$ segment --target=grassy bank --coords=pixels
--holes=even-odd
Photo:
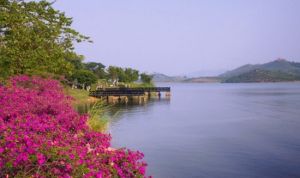
[[[108,118],[109,117],[105,116],[105,112],[107,111],[108,107],[104,105],[101,101],[99,101],[95,103],[89,111],[88,113],[90,117],[89,118],[87,122],[87,123],[92,130],[99,132],[103,132],[107,130],[108,122]]]
[[[71,89],[71,88],[67,86],[64,90],[65,94],[70,96],[74,98],[74,104],[78,104],[92,102],[97,102],[98,100],[98,99],[94,97],[90,97],[89,94],[89,92],[85,90],[77,89]]]
[[[68,86],[65,86],[64,91],[65,94],[74,98],[74,99],[73,105],[78,105],[91,103],[95,103],[90,109],[88,113],[90,117],[89,118],[87,122],[87,123],[94,131],[98,131],[102,132],[106,130],[108,122],[108,119],[105,115],[105,111],[107,111],[108,107],[103,104],[100,99],[98,99],[94,97],[90,97],[88,91],[80,89],[73,89]],[[119,83],[119,87],[121,87],[125,86],[133,88],[142,87],[154,87],[154,83]],[[95,87],[96,86],[92,87],[95,88]]]
[[[152,83],[132,83],[128,85],[131,85],[129,86],[133,88],[144,87],[154,87],[156,86]]]
[[[76,105],[84,104],[89,103],[94,103],[92,107],[90,109],[88,113],[89,115],[89,119],[88,117],[87,123],[92,130],[99,132],[104,132],[107,128],[108,123],[108,119],[104,114],[107,108],[99,99],[92,97],[89,96],[89,92],[85,90],[77,89],[72,89],[69,87],[65,87],[65,89],[64,90],[66,94],[74,98],[74,100],[73,104]]]
[[[96,102],[100,100],[94,97],[90,97],[89,95],[89,92],[85,90],[79,89],[73,89],[68,86],[65,86],[64,90],[65,94],[66,94],[73,97],[75,101],[73,102],[76,104],[91,102]],[[114,86],[117,87],[128,87],[132,88],[145,87],[154,87],[156,86],[152,83],[119,83],[119,86]],[[92,86],[92,90],[95,90],[96,88],[96,86]],[[108,87],[108,84],[104,85],[101,85]]]

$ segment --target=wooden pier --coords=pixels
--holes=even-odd
[[[171,91],[170,87],[148,87],[146,88],[106,88],[98,89],[94,91],[90,91],[89,95],[94,97],[113,96],[141,96],[146,94],[144,93],[158,92],[156,93],[165,92],[169,92]]]
[[[159,97],[160,99],[162,92],[166,93],[166,97],[170,97],[170,91],[171,91],[170,87],[146,87],[144,88],[140,87],[138,88],[103,88],[92,91],[90,91],[89,96],[95,97],[97,98],[106,99],[108,103],[109,102],[115,103],[115,99],[119,102],[123,101],[126,103],[131,99],[139,100],[137,101],[140,102],[138,103],[147,101],[147,98],[154,94],[154,95]]]

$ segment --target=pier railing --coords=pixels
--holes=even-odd
[[[170,87],[139,87],[137,88],[103,88],[92,91],[90,91],[89,95],[94,97],[113,96],[140,96],[145,94],[145,92],[169,92],[171,91]]]

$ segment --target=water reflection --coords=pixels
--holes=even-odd
[[[136,150],[140,150],[145,153],[145,158],[149,165],[148,170],[150,175],[157,177],[231,177],[300,177],[300,170],[297,168],[300,164],[300,84],[294,83],[278,83],[274,84],[172,84],[172,101],[167,104],[153,103],[146,106],[121,109],[120,115],[113,120],[109,130],[112,134],[114,147],[126,147]]]
[[[132,104],[112,106],[108,111],[111,118],[108,132],[112,134],[112,147],[124,147],[142,151],[148,164],[148,174],[157,177],[206,177],[210,178],[219,177],[231,178],[236,177],[250,178],[254,177],[263,178],[300,177],[300,109],[300,83],[273,83],[268,84],[172,84],[172,99],[163,98],[150,100],[146,103],[140,105]],[[89,106],[83,106],[84,110],[88,110]]]
[[[104,103],[104,107],[106,107],[106,114],[107,114],[113,118],[121,118],[121,117],[120,114],[125,111],[130,112],[137,110],[137,108],[141,108],[143,107],[145,108],[151,106],[155,104],[163,105],[168,104],[170,103],[171,99],[170,97],[160,97],[162,98],[155,97],[151,97],[145,102],[139,103],[141,102],[134,101],[126,103],[107,104],[105,104],[105,101],[101,101]],[[86,102],[88,103],[83,103],[77,104],[74,106],[77,111],[81,114],[86,114],[92,108],[95,103],[93,102]],[[116,117],[116,116],[120,116],[120,117]]]
[[[95,103],[93,102],[86,102],[88,103],[83,103],[77,104],[74,106],[77,111],[81,114],[85,114],[89,112],[88,111],[92,108]]]

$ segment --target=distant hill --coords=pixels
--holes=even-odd
[[[248,64],[240,67],[236,69],[232,70],[220,75],[221,79],[222,77],[223,82],[274,82],[287,81],[295,81],[300,80],[300,63],[295,62],[291,62],[283,59],[280,59],[264,64],[258,64],[254,65]]]
[[[153,75],[152,73],[153,81],[156,82],[187,82],[204,83],[214,83],[219,82],[221,81],[220,77],[201,77],[189,78],[185,76],[169,76],[164,74],[158,73],[154,73]]]
[[[229,83],[239,83],[244,82],[242,83],[257,82],[276,82],[289,81],[293,81],[300,80],[300,76],[297,76],[286,73],[279,71],[272,71],[259,69],[255,69],[248,72],[235,76],[229,78],[224,80],[224,82]]]
[[[197,77],[195,78],[189,78],[185,80],[184,81],[184,82],[188,82],[201,83],[217,83],[221,82],[221,78],[219,77]]]
[[[153,79],[152,77],[152,80],[155,82],[182,82],[187,79],[185,76],[170,76],[163,74],[159,73],[156,73],[152,74]]]
[[[259,65],[255,65],[248,64],[244,65],[235,69],[224,73],[220,75],[219,76],[223,78],[228,78],[242,74],[258,68]]]
[[[221,73],[223,73],[227,70],[223,69],[209,69],[211,70],[206,69],[202,69],[198,71],[190,72],[189,72],[184,75],[188,77],[186,78],[194,78],[210,76],[216,76],[220,74]]]
[[[222,82],[231,83],[254,82],[271,82],[294,81],[300,81],[300,63],[288,61],[283,59],[279,59],[277,60],[262,64],[253,64],[255,65],[250,64],[244,65],[235,69],[224,73],[218,76],[212,77],[197,77],[175,76],[170,76],[160,73],[156,73],[152,74],[154,82],[184,82],[207,83],[213,83]]]

